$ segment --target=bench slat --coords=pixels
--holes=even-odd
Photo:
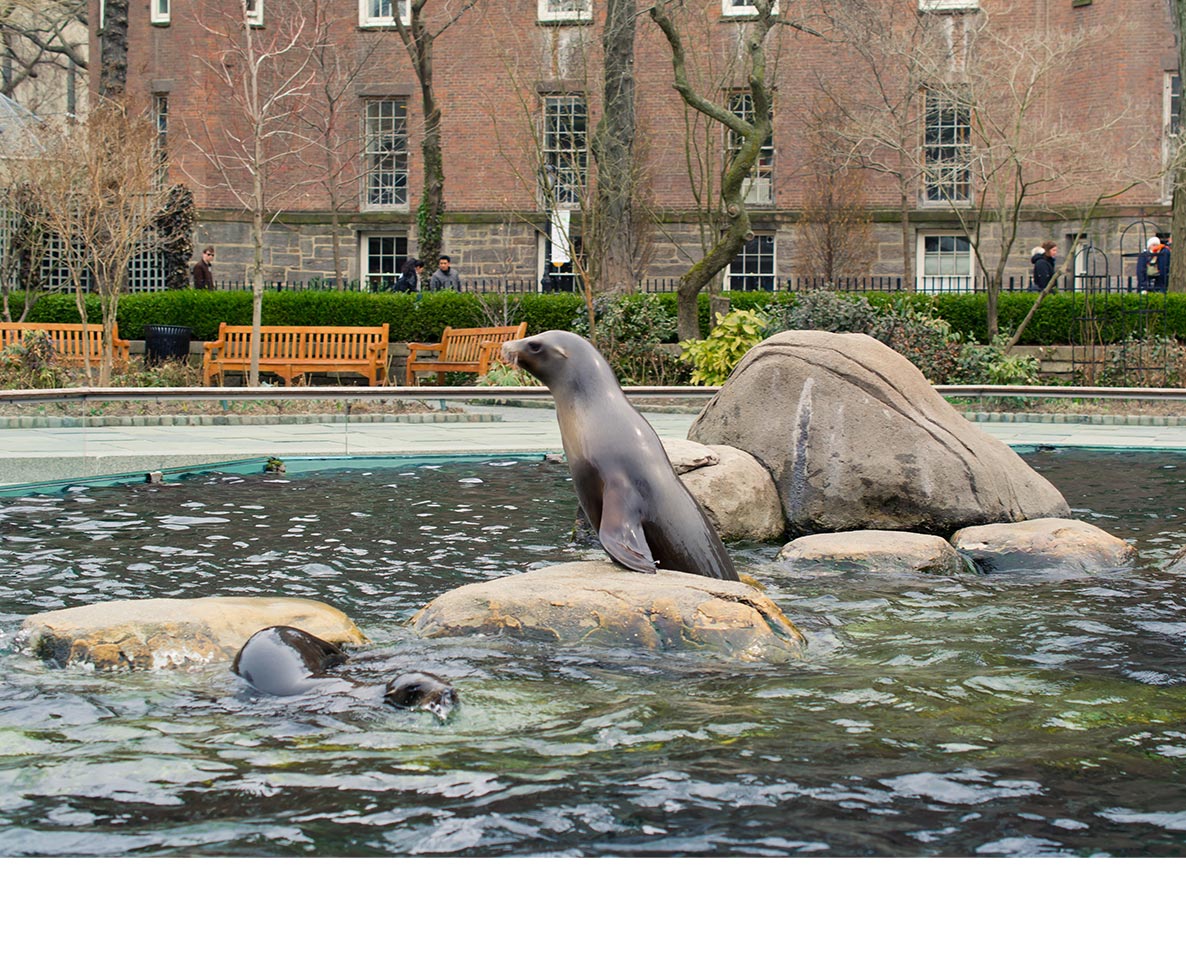
[[[300,327],[264,326],[260,333],[260,369],[277,375],[288,383],[306,374],[320,372],[352,372],[362,374],[373,386],[386,381],[388,327]],[[250,367],[251,326],[220,324],[218,340],[204,343],[204,382],[212,385],[216,376],[220,381],[228,370],[246,370]]]
[[[102,357],[102,334],[103,328],[101,323],[88,323],[85,327],[89,345],[84,348],[84,325],[80,323],[25,322],[26,323],[0,324],[0,349],[21,341],[28,332],[39,332],[47,334],[54,345],[55,353],[64,360],[81,363],[88,356],[92,364],[100,364]],[[113,360],[129,360],[130,341],[119,338],[117,331],[113,336]]]
[[[410,353],[406,367],[406,384],[411,385],[418,383],[417,376],[423,372],[436,372],[438,383],[442,383],[446,372],[485,374],[499,347],[504,341],[520,339],[526,335],[527,323],[512,326],[473,328],[444,328],[439,344],[409,344]],[[429,359],[418,355],[434,351],[438,355]]]

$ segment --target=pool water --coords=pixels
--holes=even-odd
[[[753,665],[701,653],[651,654],[634,649],[415,638],[403,624],[433,596],[459,585],[601,552],[569,544],[576,502],[564,465],[509,461],[316,473],[298,477],[210,475],[176,484],[87,489],[0,502],[0,854],[5,855],[845,855],[1186,855],[1186,578],[1159,570],[1186,541],[1186,455],[1064,452],[1025,456],[1061,489],[1077,515],[1137,544],[1136,567],[1097,577],[1023,573],[948,577],[796,579],[778,570],[775,545],[733,547],[739,568],[757,577],[808,637],[807,661],[789,666]],[[30,613],[115,598],[255,594],[309,596],[345,609],[373,641],[352,658],[345,673],[365,686],[286,698],[261,697],[222,666],[120,674],[51,667],[20,649],[14,634]],[[379,684],[409,668],[430,670],[455,682],[463,704],[449,722],[383,706]]]

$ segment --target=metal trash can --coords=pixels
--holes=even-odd
[[[192,337],[192,328],[180,326],[147,326],[145,330],[145,353],[146,361],[150,366],[169,359],[188,359]]]

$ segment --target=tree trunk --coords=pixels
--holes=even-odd
[[[1186,243],[1186,151],[1179,145],[1171,170],[1173,181],[1171,228],[1172,240],[1180,250]],[[1178,41],[1178,72],[1180,80],[1186,78],[1186,0],[1174,0],[1173,6],[1175,35]],[[1174,257],[1171,250],[1168,290],[1175,292],[1186,292],[1186,256],[1180,255]],[[1179,139],[1186,131],[1186,98],[1179,97],[1178,123]]]
[[[250,349],[249,386],[256,387],[260,384],[260,360],[262,333],[261,328],[262,322],[263,266],[264,202],[263,197],[262,170],[258,165],[254,173],[256,195],[253,213],[252,234],[253,251],[252,266],[252,327]]]
[[[988,334],[990,341],[996,338],[999,329],[998,316],[998,306],[1001,287],[1001,280],[990,276],[986,281],[986,315]]]
[[[903,285],[907,291],[914,291],[916,287],[914,254],[915,246],[911,227],[910,210],[910,202],[907,183],[903,180],[900,184],[900,209],[899,213],[902,245]]]
[[[128,16],[129,0],[106,0],[105,25],[100,37],[100,63],[99,94],[104,97],[115,98],[122,96],[126,89],[128,58]]]
[[[418,243],[419,256],[427,267],[436,267],[443,247],[443,228],[445,205],[443,151],[441,139],[441,111],[433,89],[433,38],[418,20],[412,24],[412,35],[414,42],[414,60],[421,90],[424,119],[424,136],[421,144],[424,173],[424,182],[421,200],[417,213]]]
[[[597,162],[597,209],[594,222],[595,238],[592,249],[595,260],[595,285],[599,294],[630,292],[636,288],[638,273],[633,206],[635,170],[634,144],[635,112],[634,50],[637,18],[635,0],[607,0],[606,23],[603,37],[604,57],[604,111],[594,134],[593,152]]]

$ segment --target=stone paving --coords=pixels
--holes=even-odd
[[[307,423],[264,424],[234,421],[205,425],[138,425],[25,428],[0,426],[0,486],[101,475],[115,475],[242,459],[377,455],[410,456],[544,454],[562,450],[554,411],[547,407],[468,407],[464,418],[442,414],[429,421],[418,415],[412,420],[311,420]],[[1186,451],[1186,424],[1105,423],[1089,418],[1040,421],[1031,416],[991,416],[977,425],[1013,447],[1041,446]],[[685,437],[694,414],[647,411],[647,417],[662,437]]]

